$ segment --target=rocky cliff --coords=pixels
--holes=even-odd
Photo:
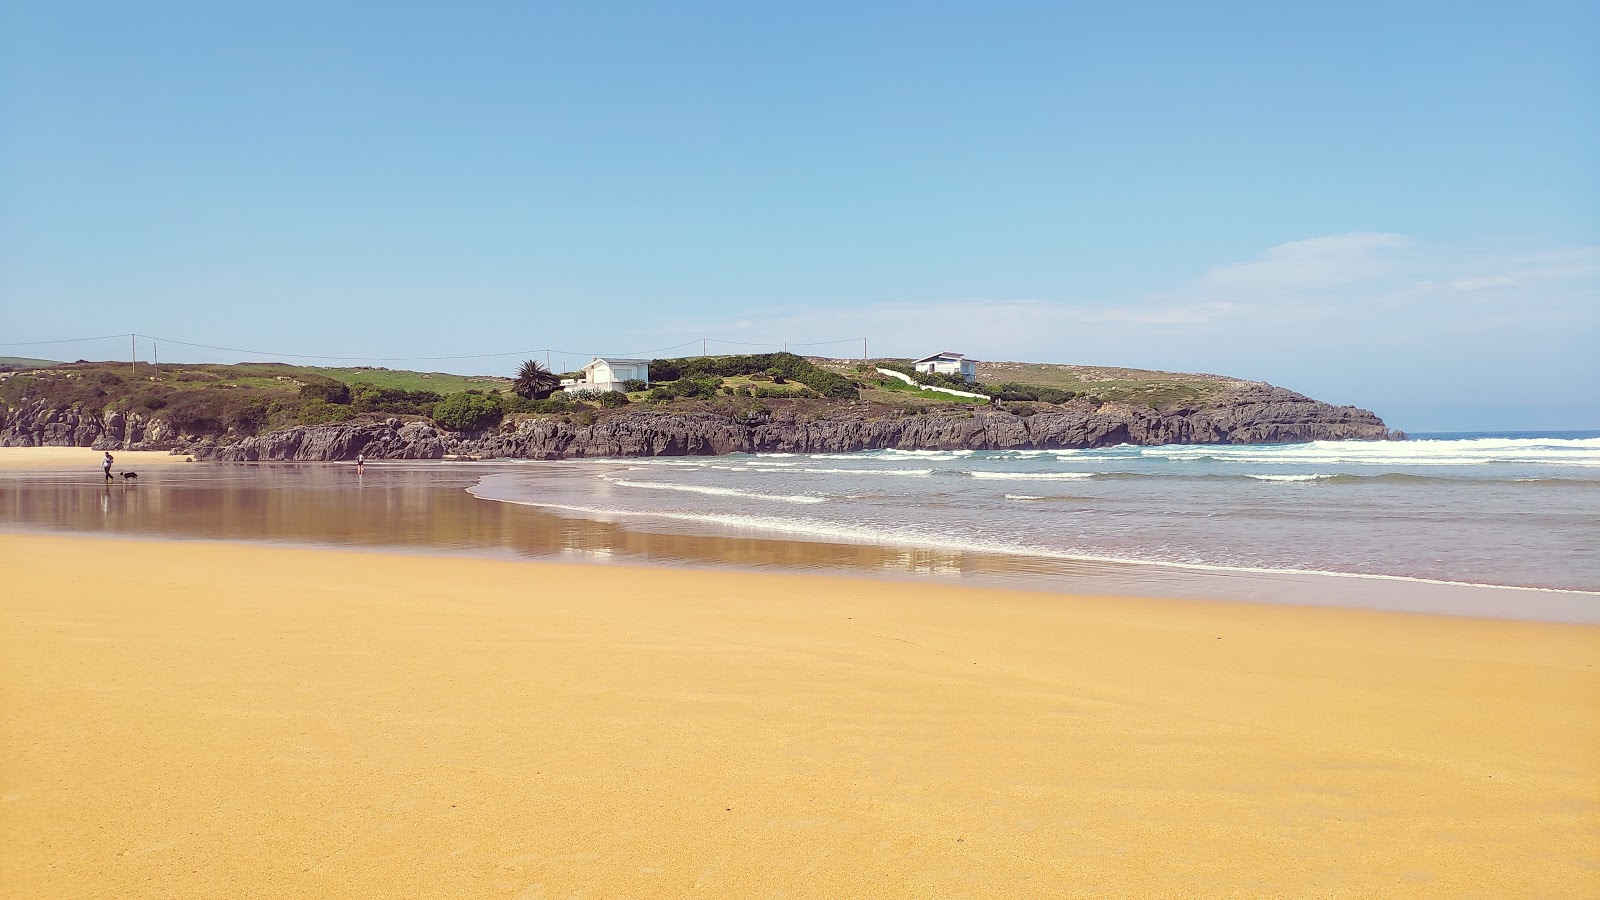
[[[841,403],[819,417],[774,410],[736,419],[718,414],[619,410],[586,425],[549,418],[530,419],[482,433],[451,433],[426,422],[385,422],[300,427],[232,440],[183,436],[159,419],[119,413],[89,416],[36,403],[14,410],[0,410],[0,446],[63,445],[134,449],[175,449],[216,460],[347,460],[362,452],[370,458],[435,459],[450,456],[536,458],[562,458],[722,454],[734,452],[845,452],[870,449],[1039,449],[1187,443],[1268,443],[1352,439],[1377,440],[1397,437],[1371,411],[1325,404],[1286,389],[1242,382],[1205,406],[1159,410],[1129,404],[1076,402],[1014,411],[986,408],[917,415],[872,410],[864,404]]]

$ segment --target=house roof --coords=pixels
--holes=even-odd
[[[950,351],[945,351],[921,359],[915,360],[916,363],[927,362],[943,359],[961,360],[965,358],[963,354]]]
[[[646,359],[621,358],[605,357],[595,357],[591,362],[585,365],[580,371],[590,369],[598,363],[605,363],[610,366],[625,365],[646,365],[651,361]]]

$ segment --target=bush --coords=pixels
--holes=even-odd
[[[627,395],[624,393],[612,391],[607,391],[599,398],[599,402],[602,407],[614,408],[628,405],[630,401]]]
[[[221,433],[224,429],[224,406],[219,395],[199,392],[179,394],[166,409],[162,417],[182,433],[195,434]]]
[[[432,391],[409,391],[392,388],[382,388],[367,382],[358,382],[350,388],[349,401],[357,412],[378,412],[417,415],[428,415],[436,403],[443,399],[442,395]]]
[[[1080,395],[1073,391],[1049,387],[1016,383],[1005,383],[988,391],[997,399],[1004,401],[1034,401],[1057,404],[1067,402]]]
[[[324,378],[317,378],[303,383],[299,390],[299,395],[303,398],[310,400],[320,400],[325,403],[338,404],[349,404],[351,400],[351,391],[349,386],[336,380]]]
[[[236,405],[231,406],[224,411],[223,424],[230,430],[247,435],[254,435],[266,425],[269,417],[269,405],[265,398],[251,397]]]
[[[521,408],[513,411],[533,413],[562,413],[569,412],[575,407],[563,394],[557,394],[545,400],[527,401],[521,404]]]
[[[301,406],[296,415],[299,423],[308,425],[327,424],[347,420],[353,416],[354,412],[348,405],[340,404],[331,404],[316,398],[307,401]]]
[[[651,389],[649,399],[657,401],[668,401],[676,399],[705,399],[717,396],[723,379],[713,376],[686,376]]]
[[[779,383],[794,381],[805,385],[823,396],[838,399],[858,399],[860,390],[853,381],[840,375],[820,369],[803,357],[787,352],[780,353],[652,360],[650,364],[654,380],[673,383],[691,377],[723,377],[764,375]]]
[[[649,385],[646,381],[639,379],[628,379],[623,382],[626,392],[636,392],[645,390]]]
[[[477,391],[470,390],[452,394],[437,402],[432,411],[432,418],[443,428],[453,431],[478,431],[497,426],[503,416],[503,410],[496,400]]]

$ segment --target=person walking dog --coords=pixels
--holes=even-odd
[[[112,455],[108,449],[104,454],[102,466],[106,483],[113,481],[112,468],[114,460]]]

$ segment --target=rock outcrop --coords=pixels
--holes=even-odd
[[[1372,412],[1351,407],[1335,407],[1271,385],[1242,383],[1202,407],[1156,410],[1127,404],[1075,402],[1031,414],[988,408],[924,415],[873,415],[864,404],[845,404],[817,419],[770,412],[740,419],[709,413],[621,411],[588,424],[536,418],[482,433],[453,433],[428,423],[389,420],[383,423],[304,426],[223,443],[184,446],[199,458],[223,460],[348,460],[363,452],[368,458],[437,459],[448,456],[555,459],[568,458],[713,455],[737,452],[843,452],[890,448],[911,450],[1088,448],[1117,445],[1282,443],[1315,440],[1380,440],[1398,437]]]
[[[72,408],[59,408],[42,399],[32,401],[12,410],[0,404],[0,446],[72,446],[98,449],[173,450],[183,443],[184,436],[162,419],[145,416],[135,412],[106,411],[95,414],[84,413]]]

